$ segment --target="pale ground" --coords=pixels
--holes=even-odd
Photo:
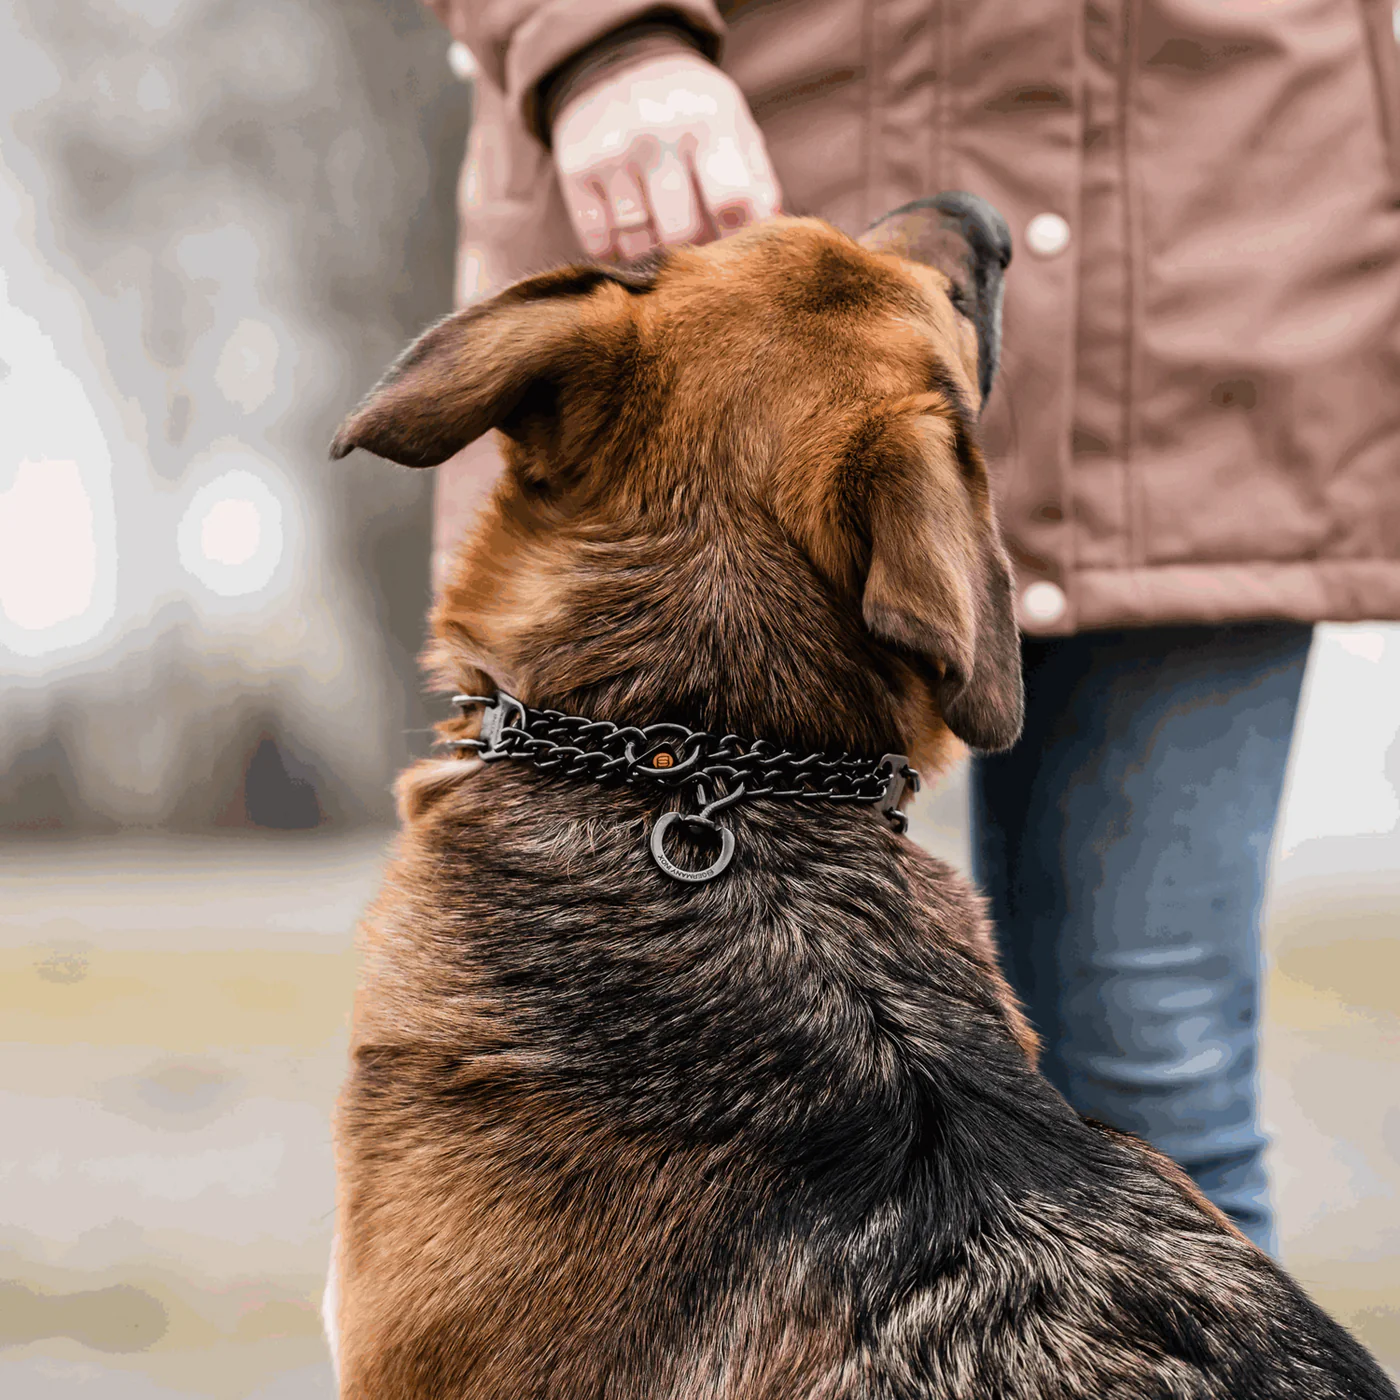
[[[350,930],[381,869],[386,835],[24,841],[0,847],[0,1123],[0,1345],[0,1394],[17,1399],[163,1400],[167,1397],[309,1400],[334,1392],[316,1314],[331,1227],[332,1173],[327,1117],[341,1076],[353,971]],[[1286,1262],[1324,1305],[1348,1323],[1394,1369],[1400,1366],[1400,876],[1383,876],[1377,850],[1358,840],[1306,843],[1280,863],[1272,923],[1265,1079]],[[956,788],[924,803],[920,837],[959,861],[965,853]]]

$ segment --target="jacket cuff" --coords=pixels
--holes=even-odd
[[[545,77],[537,88],[533,114],[527,102],[525,115],[532,123],[531,130],[548,146],[552,146],[553,128],[560,112],[570,99],[612,70],[651,55],[684,52],[712,60],[713,56],[693,30],[664,16],[627,25],[605,36]]]
[[[547,0],[513,34],[505,58],[505,91],[510,106],[519,113],[527,129],[546,144],[550,141],[540,104],[541,87],[554,82],[556,71],[590,59],[594,45],[639,22],[668,28],[692,44],[707,59],[718,61],[726,29],[712,0],[619,0],[581,4],[576,0]]]

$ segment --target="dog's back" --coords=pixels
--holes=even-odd
[[[525,765],[448,760],[421,763],[401,781],[402,848],[366,930],[349,1078],[338,1123],[342,1394],[355,1400],[520,1400],[525,1397],[1024,1400],[1396,1396],[1361,1349],[1145,1147],[1079,1120],[1033,1068],[1034,1044],[995,967],[978,900],[958,878],[858,808],[758,800],[725,811],[737,851],[722,877],[696,885],[669,879],[646,848],[664,800],[653,791],[547,775]],[[962,196],[896,219],[897,245],[860,247],[813,221],[787,221],[636,269],[570,269],[532,280],[428,333],[345,426],[335,451],[363,445],[412,465],[432,465],[493,425],[510,435],[511,466],[438,604],[432,664],[445,683],[634,726],[657,721],[785,741],[802,752],[904,753],[926,774],[947,763],[959,740],[1005,747],[1019,731],[1022,693],[1008,570],[973,429],[995,362],[1002,228]]]
[[[1392,1395],[1367,1356],[1249,1244],[1220,1223],[1136,1144],[1081,1122],[1030,1065],[988,968],[977,902],[958,877],[858,814],[798,826],[757,808],[740,819],[733,877],[695,894],[660,877],[644,851],[647,803],[630,793],[598,794],[499,766],[476,773],[409,838],[372,925],[355,1069],[344,1099],[342,1180],[355,1284],[346,1327],[350,1396],[943,1397],[1333,1397]]]

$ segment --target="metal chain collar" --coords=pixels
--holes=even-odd
[[[764,797],[809,801],[869,802],[897,833],[906,830],[908,820],[897,808],[906,790],[919,791],[919,777],[902,754],[886,754],[877,761],[847,755],[799,754],[767,740],[746,740],[731,734],[719,736],[671,723],[627,727],[529,707],[503,691],[493,696],[457,695],[452,701],[466,712],[473,706],[484,706],[479,738],[448,741],[453,748],[474,753],[486,762],[520,758],[546,773],[669,790],[694,786],[699,813],[671,812],[660,817],[651,829],[650,850],[659,868],[676,880],[695,883],[713,879],[729,865],[735,850],[735,835],[713,819],[714,814],[741,800]],[[675,864],[662,849],[666,832],[675,824],[720,840],[720,856],[706,869],[688,870]]]

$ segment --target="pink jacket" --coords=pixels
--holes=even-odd
[[[1003,374],[985,417],[985,441],[1019,578],[1021,625],[1032,634],[1175,622],[1400,618],[1400,67],[1388,0],[1101,0],[767,0],[757,3],[668,0],[664,8],[740,83],[765,134],[789,211],[818,214],[854,234],[892,207],[941,189],[964,188],[988,198],[1009,219],[1016,245],[1007,285]],[[656,12],[655,0],[438,0],[434,6],[479,62],[476,114],[462,179],[459,296],[467,302],[543,266],[580,257],[536,123],[538,85],[555,68],[624,23]],[[439,476],[438,546],[446,548],[491,473],[491,443],[466,451]]]

